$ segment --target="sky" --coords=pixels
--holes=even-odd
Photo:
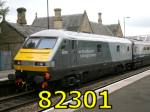
[[[54,8],[61,8],[62,10],[62,15],[75,14],[83,13],[85,9],[87,13],[90,21],[98,22],[98,13],[101,12],[102,14],[102,18],[103,24],[117,24],[119,19],[123,32],[124,30],[124,19],[125,21],[125,32],[126,36],[137,35],[149,35],[150,33],[150,4],[149,6],[150,1],[148,0],[49,0],[49,14],[50,16],[54,16]],[[40,17],[46,17],[47,15],[47,0],[5,0],[6,2],[6,6],[10,7],[10,11],[8,14],[6,18],[7,21],[12,22],[16,22],[17,18],[17,13],[16,9],[20,7],[23,7],[27,9],[26,15],[27,23],[28,24],[32,24],[33,21],[35,17],[35,13],[37,12],[37,16]],[[130,17],[131,18],[126,18],[126,17]]]

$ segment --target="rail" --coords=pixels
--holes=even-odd
[[[22,107],[20,106],[31,103],[35,101],[36,99],[35,95],[35,91],[29,91],[21,93],[14,95],[5,97],[0,99],[0,112],[4,112],[9,111],[18,107]]]

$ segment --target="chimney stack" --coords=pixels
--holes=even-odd
[[[101,24],[102,24],[102,18],[101,17],[102,13],[98,13],[98,23]]]
[[[63,27],[62,22],[61,13],[61,9],[59,8],[55,8],[57,9],[54,9],[55,14],[54,21],[54,28],[57,29],[62,29],[62,25]]]
[[[23,24],[27,24],[25,15],[26,9],[22,7],[17,9],[18,15],[17,23],[23,25]]]

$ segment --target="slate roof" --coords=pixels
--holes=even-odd
[[[74,14],[72,15],[66,15],[62,16],[63,28],[70,31],[78,31],[80,24],[82,20],[83,14]],[[41,18],[39,18],[35,19],[32,25],[33,26],[35,26],[47,28],[47,18],[45,17]],[[55,28],[54,27],[53,20],[54,22],[54,17],[49,17],[49,24],[51,29]]]
[[[84,14],[75,14],[71,15],[64,15],[62,16],[63,28],[64,29],[71,31],[78,31],[80,26],[80,24],[82,20],[82,18]],[[113,36],[114,36],[110,29],[103,25],[95,22],[90,22],[91,27],[94,34],[108,35]],[[47,19],[46,17],[43,17],[35,19],[33,23],[32,22],[32,26],[41,27],[47,28]],[[54,27],[54,17],[49,17],[49,25],[52,30]]]
[[[45,30],[47,28],[36,27],[29,25],[21,25],[17,23],[14,23],[6,22],[7,24],[19,33],[24,37],[27,37],[32,34],[42,30]]]
[[[114,36],[116,35],[118,28],[118,24],[113,24],[109,25],[105,25],[106,27],[110,29]]]
[[[101,24],[94,22],[90,22],[92,29],[93,33],[96,34],[106,35],[113,36],[113,33],[105,26]]]

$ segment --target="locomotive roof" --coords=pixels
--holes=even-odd
[[[84,33],[75,32],[62,30],[57,30],[51,29],[49,30],[45,30],[32,34],[31,37],[58,37],[65,38],[73,40],[83,40],[92,41],[96,41],[111,42],[123,43],[127,43],[131,44],[131,41],[128,39],[116,37],[109,36],[99,35]]]

